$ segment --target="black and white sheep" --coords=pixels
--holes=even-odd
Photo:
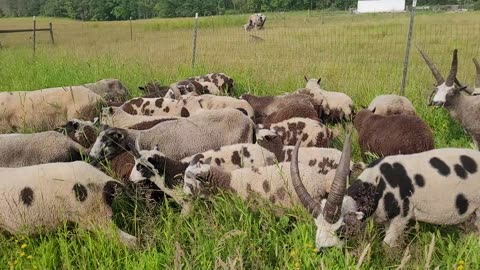
[[[291,118],[291,119],[270,125],[270,131],[274,132],[281,138],[284,145],[295,145],[298,140],[302,141],[301,146],[306,147],[325,147],[329,146],[331,141],[335,136],[334,132],[326,126],[320,122],[309,118]]]
[[[160,123],[148,130],[131,130],[107,127],[100,134],[90,152],[90,156],[96,159],[101,159],[105,157],[110,158],[131,149],[131,145],[138,138],[141,149],[153,149],[157,144],[162,152],[170,158],[178,160],[191,155],[226,145],[241,143],[250,143],[255,142],[255,126],[253,122],[239,110],[231,109],[219,109],[206,112],[186,118],[181,118]]]
[[[100,123],[103,125],[107,125],[111,127],[124,128],[130,128],[134,126],[142,123],[155,121],[155,123],[175,119],[178,117],[168,116],[160,116],[138,115],[133,115],[126,112],[119,107],[104,107],[101,112]]]
[[[359,135],[359,142],[362,153],[369,152],[374,153],[380,156],[384,156],[400,154],[408,154],[417,153],[434,149],[434,143],[433,134],[429,126],[418,115],[389,115],[385,116],[376,114],[367,109],[363,109],[356,114],[354,121],[354,126]]]
[[[325,113],[324,121],[328,123],[335,123],[345,121],[351,121],[355,113],[354,108],[354,103],[352,99],[347,95],[343,93],[339,92],[328,91],[321,89],[320,85],[321,79],[309,79],[305,76],[306,84],[305,88],[310,90],[313,96],[323,96],[327,103],[323,106],[328,106],[328,110]]]
[[[54,230],[62,226],[67,222],[72,222],[78,224],[80,228],[90,230],[99,229],[104,230],[109,234],[113,215],[111,207],[117,189],[123,186],[121,184],[85,162],[78,161],[69,163],[52,163],[19,168],[0,168],[0,192],[2,199],[0,203],[0,229],[13,234],[34,234]],[[117,229],[116,233],[120,240],[130,246],[134,246],[136,242],[135,237]]]
[[[479,169],[480,155],[478,151],[467,149],[446,148],[433,150],[417,154],[389,156],[371,163],[367,168],[350,187],[346,188],[346,183],[348,172],[344,166],[344,172],[332,185],[332,190],[327,201],[315,202],[304,188],[297,189],[299,196],[303,197],[303,203],[313,216],[317,225],[316,244],[318,249],[343,244],[335,234],[342,225],[358,227],[359,221],[367,217],[373,217],[375,222],[385,225],[386,231],[384,242],[391,247],[397,246],[399,238],[402,234],[408,223],[412,220],[440,225],[450,225],[461,224],[472,218],[477,231],[480,231],[480,196],[478,192],[480,185],[480,173]],[[292,177],[295,183],[301,182],[300,177]],[[350,152],[346,152],[344,157],[348,157]]]
[[[246,31],[250,31],[255,28],[256,28],[259,30],[263,29],[265,22],[267,18],[266,15],[265,15],[261,13],[257,13],[250,16],[249,15],[248,23],[244,25],[245,32]]]

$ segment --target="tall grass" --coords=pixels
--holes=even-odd
[[[343,91],[352,96],[358,107],[368,104],[374,96],[385,93],[399,93],[408,20],[408,14],[349,15],[345,13],[296,12],[281,14],[269,14],[265,30],[245,33],[242,28],[246,16],[234,15],[200,18],[197,67],[191,68],[193,20],[189,18],[133,21],[134,40],[130,40],[129,22],[80,22],[61,19],[38,18],[37,26],[53,21],[56,44],[50,45],[48,33],[37,33],[38,51],[33,57],[29,34],[0,35],[2,46],[0,50],[0,91],[30,90],[48,87],[80,84],[110,77],[118,78],[135,92],[138,86],[155,79],[166,84],[193,75],[211,72],[224,72],[235,78],[238,95],[247,92],[265,95],[291,91],[304,85],[303,76],[322,77],[322,85],[327,89]],[[402,248],[390,249],[382,245],[384,230],[370,222],[362,235],[355,239],[349,239],[343,249],[330,249],[318,256],[314,251],[315,226],[311,217],[301,208],[290,210],[279,209],[261,200],[246,202],[228,194],[221,194],[210,199],[196,202],[193,214],[184,218],[172,204],[154,205],[147,203],[140,197],[117,199],[115,222],[123,229],[140,237],[143,247],[132,251],[115,241],[106,238],[103,232],[92,233],[77,229],[63,228],[49,234],[31,237],[17,236],[0,236],[0,268],[27,269],[161,269],[169,268],[204,269],[220,268],[271,269],[354,269],[367,244],[372,244],[361,269],[395,269],[401,262],[404,248],[409,245],[411,258],[406,265],[406,269],[423,269],[427,259],[431,240],[435,234],[435,245],[430,265],[442,269],[455,269],[463,259],[465,269],[478,269],[480,265],[480,248],[478,236],[467,234],[455,228],[414,224],[406,234]],[[448,14],[418,14],[413,43],[425,48],[442,71],[447,72],[453,48],[460,48],[460,79],[470,83],[474,82],[474,68],[469,59],[480,54],[478,13],[452,13]],[[417,53],[413,49],[406,92],[419,114],[433,128],[436,147],[471,147],[471,140],[459,125],[452,120],[444,110],[426,107],[426,100],[434,80]],[[27,28],[32,20],[24,18],[0,19],[0,28]],[[360,159],[356,143],[354,159]],[[264,41],[251,38],[249,34],[261,37]]]

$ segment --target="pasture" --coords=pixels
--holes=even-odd
[[[34,56],[31,47],[30,34],[0,35],[0,91],[32,90],[49,87],[81,84],[105,78],[118,78],[136,95],[138,86],[154,79],[166,84],[191,76],[212,72],[225,72],[236,80],[237,94],[248,93],[273,95],[291,91],[304,86],[303,76],[322,78],[322,86],[328,90],[345,92],[354,99],[357,109],[367,105],[378,94],[399,93],[409,18],[408,14],[356,15],[341,13],[298,12],[283,14],[269,14],[264,30],[245,33],[242,27],[247,16],[236,15],[200,18],[199,23],[196,67],[191,69],[193,21],[189,18],[133,21],[133,40],[130,40],[129,22],[81,22],[52,18],[38,18],[37,25],[41,26],[53,22],[56,43],[52,47],[48,33],[37,33],[38,46]],[[122,229],[139,237],[143,246],[136,250],[131,250],[97,233],[63,228],[54,233],[35,237],[0,236],[0,267],[14,269],[257,269],[354,269],[364,248],[370,243],[372,248],[365,256],[361,269],[395,269],[400,265],[407,245],[411,257],[403,269],[424,269],[425,265],[442,269],[478,269],[480,265],[480,244],[478,236],[466,233],[456,228],[412,224],[405,238],[403,248],[390,249],[382,245],[384,230],[370,221],[365,232],[356,239],[349,239],[343,249],[333,248],[317,255],[314,249],[315,223],[301,206],[292,211],[280,210],[265,202],[243,203],[239,198],[225,194],[196,202],[193,214],[182,217],[179,210],[168,205],[151,206],[133,191],[115,202],[115,221]],[[471,58],[480,56],[478,13],[417,14],[413,44],[425,49],[443,73],[448,71],[454,47],[459,49],[459,79],[473,86],[475,71]],[[418,113],[433,129],[436,147],[472,147],[472,140],[459,125],[453,121],[445,110],[428,107],[426,103],[434,79],[416,49],[412,47],[406,95],[413,103]],[[0,19],[0,29],[28,28],[31,24],[31,18]],[[354,160],[360,159],[358,144],[354,144]],[[433,254],[428,253],[434,235]],[[26,126],[24,132],[34,132]]]

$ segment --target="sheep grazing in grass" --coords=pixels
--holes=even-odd
[[[244,25],[245,32],[246,31],[250,31],[255,28],[259,30],[263,29],[265,22],[267,18],[266,16],[260,13],[259,13],[249,16],[248,23]]]
[[[160,123],[151,129],[138,131],[107,127],[101,132],[90,152],[90,156],[96,159],[111,158],[127,150],[131,150],[131,143],[138,138],[140,142],[141,149],[153,149],[157,144],[164,154],[170,158],[178,160],[191,155],[226,145],[241,143],[250,143],[255,142],[255,125],[250,119],[238,110],[232,109],[219,109],[206,112],[186,118],[181,118]]]
[[[301,142],[301,146],[306,147],[328,147],[330,143],[334,136],[334,132],[320,122],[312,119],[304,118],[293,118],[277,123],[271,125],[270,130],[275,133],[281,138],[284,145],[295,145],[298,140],[302,141]]]
[[[325,106],[328,106],[328,114],[326,111],[324,119],[325,123],[335,123],[345,121],[351,121],[355,113],[354,110],[354,103],[352,99],[347,95],[343,93],[339,92],[328,91],[321,89],[320,85],[321,79],[308,79],[305,75],[306,84],[305,88],[310,90],[314,95],[322,95],[326,100]],[[318,94],[315,93],[318,92]]]
[[[183,174],[191,161],[195,159],[200,160],[205,164],[221,168],[226,171],[230,171],[242,168],[260,167],[275,164],[275,155],[257,144],[252,144],[244,143],[224,146],[218,149],[207,151],[184,158],[179,161],[172,160],[159,151],[158,146],[151,150],[146,150],[140,151],[137,146],[133,152],[135,156],[135,166],[130,176],[130,180],[134,182],[139,182],[144,180],[148,180],[155,182],[157,177],[164,177],[167,188],[173,188],[173,186],[183,183]]]
[[[168,116],[157,116],[137,115],[133,115],[126,112],[118,107],[104,107],[101,112],[100,123],[103,125],[107,125],[111,127],[123,128],[142,129],[140,128],[132,128],[139,124],[143,124],[149,122],[153,122],[154,125],[159,123],[165,121],[176,119],[176,117]]]
[[[188,80],[193,82],[197,82],[204,86],[204,89],[208,90],[209,94],[218,95],[226,95],[235,96],[234,81],[231,77],[224,73],[211,73],[205,75],[193,77],[188,78]],[[212,87],[215,86],[218,90],[218,92]],[[213,84],[213,86],[209,84]]]
[[[88,149],[92,146],[95,141],[97,137],[97,130],[95,126],[97,122],[98,118],[93,122],[88,121],[84,121],[77,119],[73,119],[69,121],[64,125],[55,130],[65,134],[68,137],[74,141],[78,143],[86,149]]]
[[[45,132],[28,134],[4,134],[0,135],[0,167],[18,167],[34,165],[55,162],[66,162],[80,160],[83,154],[87,154],[86,149],[76,142],[65,136],[55,131],[49,131]]]
[[[303,204],[314,217],[317,230],[315,243],[318,249],[334,246],[340,246],[344,243],[338,238],[336,233],[342,226],[360,228],[358,224],[368,217],[373,217],[376,223],[384,224],[386,229],[384,243],[391,247],[399,246],[399,239],[409,222],[413,220],[432,224],[445,225],[451,225],[460,224],[472,220],[476,230],[480,232],[480,197],[478,191],[480,187],[480,173],[479,168],[480,154],[477,150],[448,148],[432,150],[415,154],[389,156],[371,163],[365,171],[347,188],[347,181],[348,171],[346,162],[350,155],[350,151],[344,151],[341,164],[337,170],[339,174],[334,181],[327,199],[316,202],[302,184],[298,168],[292,168],[292,179],[295,189]],[[296,166],[296,160],[291,165]]]
[[[480,114],[480,96],[466,96],[460,92],[468,87],[457,87],[454,82],[456,77],[458,66],[457,50],[455,49],[453,53],[453,58],[449,74],[446,81],[426,53],[419,49],[422,56],[426,63],[429,67],[436,81],[436,85],[432,93],[431,98],[430,105],[439,107],[443,107],[448,110],[452,118],[459,122],[471,135],[478,150],[480,142],[480,119],[475,116]]]
[[[121,184],[85,162],[77,161],[69,163],[52,163],[19,168],[0,168],[0,193],[3,197],[0,201],[0,229],[13,234],[34,234],[54,230],[69,222],[77,223],[80,228],[89,230],[100,229],[109,233],[113,215],[111,207],[117,189],[122,187]],[[118,229],[116,233],[121,241],[130,246],[135,246],[136,238]]]
[[[315,101],[309,96],[301,94],[292,94],[281,96],[257,96],[248,94],[244,94],[240,98],[247,101],[254,110],[255,118],[255,122],[258,124],[262,124],[267,126],[271,124],[276,123],[295,117],[310,118],[317,121],[322,113],[322,106],[316,106]]]
[[[138,87],[143,93],[142,97],[149,98],[153,98],[164,97],[170,88],[170,86],[162,86],[159,82],[155,81],[154,81],[146,83],[144,86],[141,86]]]
[[[380,156],[385,156],[401,154],[408,154],[417,153],[430,150],[434,148],[434,141],[432,132],[429,126],[421,118],[416,115],[389,115],[385,116],[376,114],[366,108],[357,113],[354,122],[354,126],[359,135],[359,142],[362,153],[369,152],[374,153]]]
[[[381,95],[374,98],[367,108],[375,114],[384,115],[390,115],[401,114],[416,115],[415,109],[410,101],[406,97],[395,95]]]
[[[83,86],[91,90],[104,98],[108,102],[123,102],[129,99],[131,95],[129,91],[119,80],[115,79],[105,79],[92,83],[84,84]]]

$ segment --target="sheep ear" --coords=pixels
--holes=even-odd
[[[92,123],[94,125],[96,125],[99,121],[99,117],[95,117]]]
[[[308,81],[308,79],[306,75],[305,74],[304,78],[307,83]]]
[[[200,162],[200,160],[204,158],[204,155],[202,154],[198,154],[194,156],[189,165],[191,166],[195,165]]]
[[[318,83],[320,86],[321,79],[320,77],[317,81],[317,85]]]
[[[155,145],[154,149],[155,151],[159,151],[159,145],[157,145],[159,144]]]

